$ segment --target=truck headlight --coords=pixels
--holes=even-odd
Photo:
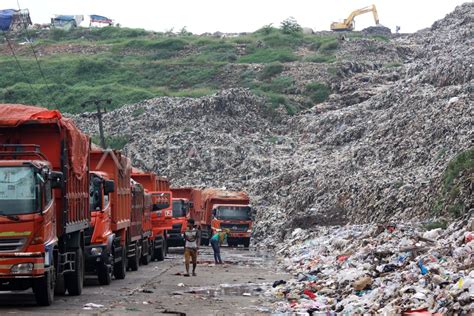
[[[91,255],[98,256],[100,256],[102,253],[103,249],[100,247],[95,247],[91,248]]]
[[[34,265],[33,263],[20,263],[12,266],[10,270],[12,274],[23,274],[28,273],[33,271]]]
[[[223,230],[219,228],[216,228],[215,230],[216,232],[220,232]]]
[[[253,230],[249,229],[248,228],[247,233],[252,233],[252,231]]]

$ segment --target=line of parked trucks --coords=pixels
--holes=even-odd
[[[227,241],[230,246],[241,244],[248,248],[252,229],[252,214],[248,195],[242,192],[231,192],[217,189],[173,188],[166,178],[133,167],[130,160],[119,151],[92,146],[89,137],[79,131],[71,120],[63,117],[58,111],[23,105],[0,104],[0,291],[25,290],[32,288],[38,305],[51,305],[55,295],[81,295],[85,275],[96,275],[100,284],[109,285],[112,279],[124,279],[128,270],[135,271],[154,260],[163,261],[169,246],[184,246],[183,234],[188,218],[193,218],[202,230],[201,244],[207,245],[212,234],[227,228],[231,231]]]

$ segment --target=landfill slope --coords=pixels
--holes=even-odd
[[[473,49],[474,3],[466,3],[429,28],[412,34],[395,37],[388,42],[370,42],[356,39],[343,42],[339,53],[342,60],[329,69],[313,64],[304,65],[296,64],[284,71],[301,82],[315,78],[322,79],[329,83],[333,92],[327,101],[292,116],[282,109],[269,111],[268,101],[244,89],[225,89],[215,95],[195,99],[168,97],[151,99],[104,114],[105,131],[109,135],[126,135],[128,142],[125,147],[135,164],[171,178],[173,185],[215,186],[248,191],[257,210],[254,240],[262,246],[280,245],[296,227],[305,229],[320,225],[417,220],[438,216],[452,217],[464,213],[472,207],[472,167],[461,172],[465,183],[454,199],[459,207],[454,214],[442,195],[446,168],[453,159],[473,146]],[[74,117],[80,128],[91,134],[99,134],[94,113],[85,113]],[[393,67],[381,66],[385,60],[399,60],[404,64]]]

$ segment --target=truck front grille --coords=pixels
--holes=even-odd
[[[181,233],[182,224],[174,224],[173,223],[172,228],[169,232],[174,233]]]
[[[249,225],[247,224],[239,224],[225,223],[221,223],[221,229],[228,229],[232,232],[245,232],[249,229]]]
[[[23,247],[26,241],[26,238],[0,238],[0,252],[9,252],[20,251]]]

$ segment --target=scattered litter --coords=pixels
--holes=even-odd
[[[180,283],[176,286],[181,287],[185,287],[185,284],[184,283]]]
[[[244,296],[252,296],[251,293],[246,293],[248,292],[241,294]]]
[[[86,305],[85,303],[83,309],[86,310],[90,310],[96,308],[101,308],[105,306],[101,304],[91,303],[87,303]]]

